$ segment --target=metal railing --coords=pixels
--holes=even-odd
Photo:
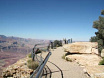
[[[33,53],[32,53],[32,57],[34,59],[34,61],[38,60],[39,64],[38,68],[36,70],[34,70],[33,74],[30,76],[30,78],[42,78],[42,72],[43,72],[43,69],[46,64],[51,54],[51,52],[49,51],[49,46],[47,48],[45,48],[47,52],[48,51],[48,53],[47,55],[43,61],[42,54],[40,53],[40,56],[37,55],[37,54],[35,53],[36,51],[34,51],[34,50],[38,49],[36,47],[37,45],[41,45],[41,44],[37,44],[34,46]],[[40,48],[44,48],[44,47],[40,47]],[[48,48],[48,49],[47,49]],[[35,58],[35,59],[34,59]],[[39,59],[38,59],[39,58]]]

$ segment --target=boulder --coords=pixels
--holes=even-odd
[[[77,62],[80,66],[85,66],[83,67],[90,66],[94,66],[98,65],[100,60],[102,60],[102,58],[97,55],[93,54],[74,54],[72,55],[68,55],[65,57],[69,58],[73,61]]]
[[[98,52],[97,48],[98,44],[95,42],[76,42],[74,43],[65,45],[62,47],[66,50],[65,51],[72,53],[85,53],[83,54],[88,53],[98,54]]]
[[[104,57],[104,48],[101,52],[101,57]]]
[[[104,66],[103,65],[99,65],[97,66],[87,66],[84,70],[84,72],[91,76],[91,78],[104,78]]]

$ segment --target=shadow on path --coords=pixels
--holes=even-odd
[[[63,78],[63,73],[61,69],[55,64],[53,62],[47,61],[52,64],[56,67],[57,67],[58,71],[54,71],[52,72],[50,68],[46,65],[44,69],[43,76],[46,78],[51,78],[52,77],[52,73],[61,72],[61,77]],[[67,70],[62,70],[65,71],[69,71]]]

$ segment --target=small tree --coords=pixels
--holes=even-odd
[[[57,47],[62,46],[62,41],[61,40],[59,41],[60,40],[55,40],[54,43],[54,47]]]
[[[98,46],[98,51],[100,56],[101,54],[101,52],[104,46],[104,17],[100,16],[99,15],[99,20],[93,22],[93,28],[97,29],[98,31],[99,32],[95,32],[97,38]],[[104,10],[102,10],[101,13],[101,15],[104,15]]]

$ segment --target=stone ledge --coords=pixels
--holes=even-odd
[[[3,77],[12,78],[29,78],[31,74],[32,72],[33,74],[33,70],[28,68],[27,65],[27,60],[30,58],[27,57],[25,58],[24,58],[18,61],[14,64],[9,66],[5,69],[3,71],[2,75]]]
[[[89,66],[85,67],[84,72],[89,74],[91,77],[92,78],[104,78],[104,66],[103,65],[100,65],[96,66]]]

